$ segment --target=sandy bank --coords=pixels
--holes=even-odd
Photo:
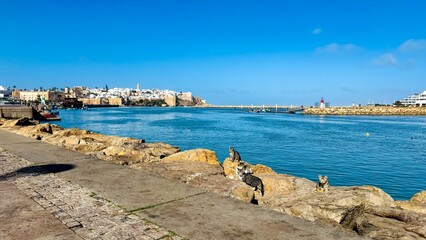
[[[201,187],[209,191],[248,202],[256,203],[261,206],[311,221],[320,221],[338,228],[356,232],[360,235],[370,237],[374,239],[415,239],[426,238],[426,191],[418,193],[409,201],[395,201],[386,193],[378,188],[370,186],[335,187],[331,186],[329,191],[320,192],[316,190],[316,183],[306,179],[283,174],[278,174],[268,167],[262,165],[250,166],[254,173],[263,180],[266,195],[261,196],[258,191],[254,192],[252,188],[239,180],[235,175],[236,162],[226,159],[221,165],[214,151],[203,149],[198,149],[181,152],[179,148],[163,143],[147,143],[143,140],[102,135],[79,129],[63,129],[55,125],[46,124],[28,125],[29,121],[7,120],[1,120],[2,128],[28,137],[35,138],[56,145],[95,156],[101,159],[137,169],[143,169],[170,179]]]

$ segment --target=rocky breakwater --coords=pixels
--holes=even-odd
[[[372,186],[330,187],[328,191],[317,191],[317,183],[306,179],[273,172],[270,168],[260,165],[255,166],[248,164],[251,168],[254,175],[262,179],[265,191],[264,197],[255,192],[256,201],[259,205],[311,221],[320,221],[343,229],[355,231],[360,235],[370,237],[374,239],[426,239],[426,191],[419,192],[408,201],[395,201],[386,193],[380,189]],[[224,162],[224,171],[229,179],[238,179],[235,169],[239,164],[228,157]]]
[[[386,193],[378,188],[370,186],[335,187],[331,186],[328,191],[317,191],[316,183],[306,179],[284,174],[278,174],[267,166],[246,164],[253,174],[262,180],[264,187],[264,196],[239,179],[236,169],[239,163],[228,158],[221,165],[214,151],[203,149],[197,149],[180,152],[179,148],[163,143],[145,143],[144,140],[102,135],[79,129],[63,129],[55,125],[45,124],[36,124],[29,120],[1,120],[2,128],[19,134],[44,141],[95,156],[108,161],[138,169],[143,169],[165,177],[203,188],[205,190],[252,203],[310,221],[320,221],[346,231],[354,231],[360,235],[376,239],[426,239],[426,191],[419,192],[408,201],[395,201]]]
[[[426,107],[331,107],[329,108],[323,108],[325,109],[317,108],[308,108],[304,110],[304,114],[313,115],[412,115],[410,116],[419,115],[426,115]]]
[[[154,162],[180,151],[180,149],[165,143],[147,143],[142,139],[136,139],[113,136],[109,136],[75,128],[69,129],[64,129],[56,125],[47,123],[43,125],[25,118],[16,120],[1,120],[2,128],[24,136],[40,140],[72,150],[95,156],[103,160],[116,162],[125,165],[132,165],[144,162]]]

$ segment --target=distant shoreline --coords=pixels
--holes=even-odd
[[[282,105],[202,105],[198,106],[194,106],[192,107],[199,108],[224,108],[243,109],[251,109],[249,108],[259,109],[263,108],[268,109],[273,109],[277,108],[280,109],[287,108],[291,109],[292,108],[300,108],[300,106],[292,105],[288,106]]]
[[[412,116],[426,116],[426,107],[385,107],[367,106],[365,107],[334,107],[326,108],[320,109],[322,108],[308,108],[304,110],[304,114],[311,115],[367,115],[390,116],[399,116],[403,115]]]
[[[316,107],[309,107],[301,108],[301,106],[268,106],[264,105],[260,106],[256,105],[249,106],[239,105],[241,106],[233,105],[212,105],[208,106],[193,106],[199,108],[207,108],[230,109],[251,109],[256,110],[265,109],[269,109],[271,113],[274,113],[276,109],[280,110],[285,109],[288,111],[293,111],[291,110],[299,111],[303,114],[310,115],[349,115],[356,116],[354,115],[366,116],[370,115],[377,116],[400,116],[404,115],[409,116],[426,116],[426,107],[408,107],[376,106],[363,106],[361,107],[343,106],[324,108],[323,109]]]

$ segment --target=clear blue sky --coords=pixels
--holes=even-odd
[[[183,91],[190,91],[214,104],[276,104],[311,105],[322,97],[336,105],[373,102],[378,103],[388,103],[411,94],[426,90],[426,1],[421,0],[295,1],[206,0],[110,1],[45,1],[41,0],[27,1],[0,1],[0,85],[31,89],[42,86],[46,88],[80,85],[91,87],[136,87],[136,83],[140,83],[142,88],[156,88]]]

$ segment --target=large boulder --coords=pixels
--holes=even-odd
[[[21,135],[32,138],[41,139],[44,137],[51,135],[53,132],[52,126],[48,123],[44,123],[46,124],[41,124],[33,125],[23,126],[13,129],[14,132]]]
[[[223,163],[224,173],[226,177],[233,179],[237,179],[238,177],[236,175],[236,169],[238,165],[238,161],[232,161],[231,158],[226,158]]]
[[[85,141],[83,140],[78,136],[70,136],[65,138],[64,138],[62,142],[64,144],[68,146],[72,146],[80,144],[85,144]]]
[[[18,126],[29,126],[38,124],[40,122],[27,118],[28,117],[25,117],[21,118],[17,120],[15,125]]]
[[[410,200],[410,202],[416,204],[421,205],[425,205],[426,207],[426,191],[422,191],[420,192],[419,192],[414,195],[413,196]]]
[[[49,134],[53,134],[53,130],[52,126],[48,123],[44,123],[46,124],[41,124],[37,125],[37,131],[47,133]]]
[[[76,128],[71,128],[69,129],[63,129],[65,130],[55,132],[55,136],[58,137],[64,137],[75,136],[79,136],[84,135],[91,134],[91,132],[87,130],[84,130]]]
[[[237,176],[236,175],[236,168],[238,167],[239,163],[238,161],[232,161],[231,158],[226,158],[223,163],[224,172],[226,177],[233,179],[237,179],[239,177]],[[277,174],[271,168],[261,164],[253,165],[250,164],[246,162],[244,163],[249,166],[254,174],[262,174],[260,173],[269,174]]]
[[[261,164],[258,164],[254,166],[252,165],[250,165],[253,172],[255,174],[265,173],[270,174],[276,174],[276,172],[272,170],[273,169],[269,167]]]
[[[421,205],[408,201],[396,201],[397,206],[402,209],[418,213],[422,214],[426,214],[426,205]]]
[[[246,202],[253,202],[255,198],[255,193],[252,188],[246,184],[237,184],[233,190],[232,191],[231,196],[239,200]]]
[[[396,205],[392,198],[388,194],[377,188],[367,186],[363,187],[331,187],[329,192],[319,192],[315,191],[315,183],[308,180],[302,181],[296,181],[297,178],[289,176],[289,180],[293,178],[294,185],[289,185],[287,189],[283,188],[288,194],[269,194],[265,193],[265,197],[258,200],[260,205],[265,205],[277,210],[312,221],[317,219],[321,219],[329,222],[340,223],[351,208],[362,204],[366,206],[376,206],[395,207]],[[267,181],[268,178],[264,176],[262,180]],[[265,184],[265,188],[272,187]],[[286,186],[285,181],[281,185]]]
[[[20,133],[22,135],[28,135],[40,133],[46,133],[51,134],[53,133],[52,126],[48,123],[44,123],[46,124],[42,124],[27,126],[19,128],[18,133]]]
[[[100,152],[98,152],[96,156],[102,159],[110,161],[114,161],[118,163],[125,161],[127,165],[135,164],[143,162],[150,162],[159,161],[164,158],[170,155],[177,153],[180,149],[171,145],[163,143],[139,143],[144,146],[137,147],[133,144],[114,145],[106,147],[105,149]]]
[[[426,238],[426,215],[423,215],[397,208],[382,206],[373,206],[367,207],[364,205],[360,205],[353,208],[346,214],[344,219],[342,222],[344,226],[356,231],[360,235],[369,237],[373,239],[422,239]]]
[[[399,208],[403,208],[402,209],[414,212],[421,214],[426,214],[426,191],[422,191],[417,193],[408,201],[398,201],[396,202]]]
[[[52,129],[52,133],[58,131],[65,130],[63,128],[56,124],[51,124]]]
[[[108,147],[104,144],[96,142],[90,143],[84,142],[84,140],[80,140],[78,145],[69,145],[65,146],[66,148],[80,152],[88,154],[92,154],[94,155],[101,154],[101,155],[104,153],[100,152]],[[104,158],[99,158],[102,159]]]
[[[264,187],[265,195],[286,195],[294,191],[296,188],[294,181],[294,177],[291,177],[287,175],[281,174],[276,174],[264,173],[262,174],[254,174],[257,176],[262,180]]]
[[[190,161],[201,162],[210,164],[215,165],[220,165],[220,164],[217,157],[215,152],[211,150],[205,149],[194,149],[176,153],[162,159],[164,160],[161,160],[166,162],[173,161]]]
[[[3,123],[2,127],[7,128],[18,126],[29,126],[38,124],[40,122],[32,120],[26,117],[22,117],[24,118],[8,120],[4,120]]]

